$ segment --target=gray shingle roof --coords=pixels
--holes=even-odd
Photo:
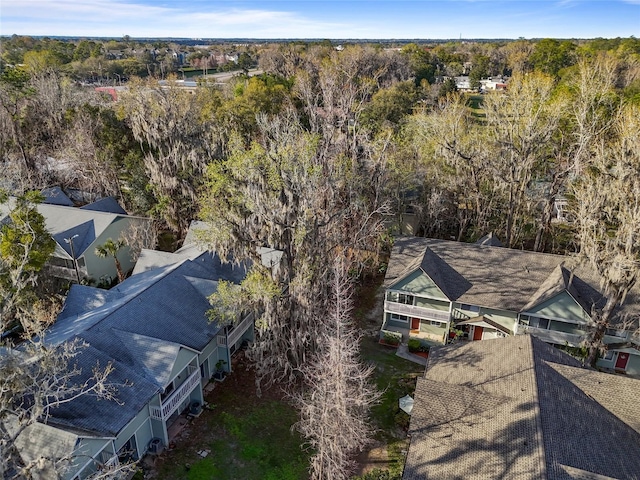
[[[593,304],[601,305],[603,298],[598,290],[599,282],[593,270],[576,257],[563,256],[473,244],[416,237],[399,237],[395,241],[385,278],[384,286],[388,288],[417,268],[422,268],[450,300],[462,303],[519,312],[541,302],[566,288],[589,315]],[[640,304],[638,300],[638,288],[634,288],[629,294],[621,310],[628,313],[640,313]]]
[[[501,241],[497,238],[493,232],[490,232],[490,233],[482,237],[475,242],[476,244],[481,245],[499,247],[503,247],[503,245]]]
[[[418,379],[410,429],[411,442],[403,476],[404,480],[486,478],[551,479],[594,478],[598,475],[628,479],[640,478],[640,433],[637,426],[640,418],[636,400],[640,394],[640,381],[583,369],[578,361],[532,336],[523,335],[502,339],[466,343],[432,349],[424,378]]]
[[[89,210],[93,211],[109,213],[121,215],[127,215],[127,213],[120,205],[115,198],[111,197],[106,197],[89,204],[79,207],[84,210]]]
[[[107,292],[89,287],[74,287],[70,293],[70,305],[65,307],[60,318],[47,332],[45,339],[49,344],[58,344],[63,341],[77,339],[89,345],[77,355],[76,360],[84,375],[89,375],[97,363],[103,366],[112,361],[115,369],[108,381],[118,384],[118,403],[89,397],[82,397],[55,410],[49,422],[67,428],[80,429],[102,435],[114,435],[129,422],[168,381],[179,350],[183,346],[199,352],[218,334],[221,326],[208,320],[207,313],[210,307],[207,297],[220,279],[238,283],[244,276],[246,269],[222,264],[217,256],[205,252],[194,259],[147,271],[131,277]]]
[[[72,207],[74,204],[68,196],[64,192],[59,186],[43,188],[41,192],[44,197],[44,203],[57,205],[68,206]]]
[[[53,459],[70,458],[76,449],[78,439],[78,435],[51,427],[40,423],[33,423],[27,427],[16,439],[15,445],[22,459],[26,463],[36,462],[40,459]],[[44,480],[58,477],[55,470],[50,462],[39,462],[39,468],[34,469],[33,480]],[[19,426],[18,419],[13,415],[7,415],[3,420],[4,425],[13,436],[18,432]]]

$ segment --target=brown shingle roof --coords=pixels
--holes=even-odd
[[[597,289],[599,283],[593,271],[576,257],[555,255],[474,244],[417,237],[400,237],[395,240],[385,279],[384,286],[388,288],[417,267],[417,258],[420,259],[420,267],[433,279],[450,300],[462,303],[519,312],[531,307],[566,289],[587,313],[591,313],[591,305],[602,303],[602,296]],[[640,313],[637,288],[628,294],[624,307],[625,312]]]
[[[433,349],[423,378],[418,380],[410,430],[411,441],[403,476],[404,480],[443,479],[485,479],[504,478],[561,480],[601,475],[627,479],[640,478],[640,434],[637,429],[640,415],[635,406],[640,395],[640,381],[583,369],[578,361],[532,336],[523,335],[504,339],[472,342]]]

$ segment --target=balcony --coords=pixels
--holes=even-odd
[[[150,406],[150,417],[157,420],[165,420],[171,416],[180,406],[184,401],[200,384],[200,371],[198,367],[188,366],[189,377],[164,401],[160,407],[156,406]]]
[[[118,456],[111,452],[108,452],[103,450],[100,454],[100,462],[102,470],[106,470],[108,471],[113,470],[119,466],[119,461]]]
[[[450,320],[450,316],[449,312],[417,306],[404,304],[386,300],[384,304],[385,311],[392,313],[425,319],[441,321],[442,322],[447,322]]]
[[[217,345],[223,347],[227,348],[230,346],[232,347],[242,336],[249,328],[253,326],[254,318],[252,313],[246,317],[238,324],[234,325],[232,329],[226,334],[222,333],[217,336]]]
[[[252,325],[253,327],[253,316],[254,315],[250,314],[242,320],[239,324],[235,325],[232,331],[228,334],[227,339],[228,345],[233,346]]]
[[[529,333],[544,341],[544,342],[562,345],[566,343],[570,346],[578,346],[582,342],[586,335],[580,335],[567,333],[522,325],[518,325],[518,333]]]

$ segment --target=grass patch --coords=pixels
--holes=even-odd
[[[483,107],[483,101],[484,99],[482,95],[478,94],[467,94],[467,105],[471,111],[473,117],[480,120],[484,120],[486,118],[486,114]]]
[[[158,469],[158,478],[164,480],[302,480],[308,478],[308,454],[299,447],[302,441],[298,434],[291,431],[290,426],[297,421],[296,411],[285,403],[272,400],[250,405],[238,396],[227,395],[223,402],[225,406],[219,407],[215,415],[211,416],[206,426],[211,435],[206,444],[211,453],[204,459],[197,459],[194,448],[175,453],[171,460]],[[185,467],[191,462],[190,469]]]
[[[284,403],[270,401],[256,406],[243,415],[238,413],[221,412],[217,420],[218,428],[222,427],[227,440],[224,446],[220,440],[212,443],[212,451],[221,450],[225,453],[218,461],[220,473],[218,479],[265,479],[298,480],[306,478],[309,457],[300,449],[301,438],[289,428],[297,419],[295,411]]]
[[[379,390],[383,392],[380,403],[372,408],[372,415],[375,426],[379,431],[378,437],[382,440],[393,441],[405,438],[405,434],[398,424],[396,417],[399,411],[398,399],[407,394],[414,394],[416,378],[424,373],[424,366],[406,360],[395,355],[396,351],[388,349],[369,338],[362,341],[361,348],[361,356],[365,362],[376,364],[376,370],[372,378]]]
[[[210,480],[217,477],[219,475],[219,471],[216,467],[212,458],[205,458],[200,460],[193,464],[188,472],[188,480]]]

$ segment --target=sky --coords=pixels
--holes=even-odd
[[[640,0],[397,0],[336,0],[332,1],[290,0],[281,1],[202,0],[0,0],[0,35],[104,37],[119,38],[125,35],[132,37],[195,38],[314,39],[393,39],[558,38],[606,38],[640,36]]]

